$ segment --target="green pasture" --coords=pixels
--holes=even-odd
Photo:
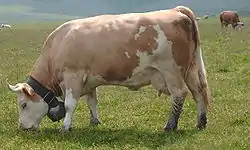
[[[230,28],[227,30],[221,29],[218,18],[210,18],[207,20],[199,20],[199,26],[202,42],[203,55],[208,74],[208,81],[212,91],[213,99],[212,106],[209,111],[207,128],[202,131],[195,130],[196,122],[196,105],[190,95],[186,99],[180,119],[177,132],[163,133],[163,127],[167,121],[170,108],[170,97],[166,96],[157,97],[157,93],[151,86],[145,87],[136,92],[128,90],[127,88],[110,86],[100,87],[98,96],[99,100],[98,108],[102,124],[96,127],[89,126],[89,111],[84,99],[81,100],[76,110],[73,122],[73,130],[69,133],[62,133],[58,132],[63,122],[51,122],[47,117],[42,121],[41,126],[38,132],[27,132],[19,130],[17,124],[18,118],[16,100],[15,95],[9,91],[6,84],[6,80],[13,84],[25,81],[37,58],[41,51],[41,48],[45,39],[48,35],[59,23],[35,23],[17,24],[13,25],[13,33],[7,29],[0,30],[0,149],[6,150],[11,149],[11,150],[44,149],[48,150],[57,149],[123,149],[174,149],[178,150],[185,149],[192,150],[201,149],[210,150],[214,149],[233,150],[244,150],[250,149],[250,18],[242,18],[246,25],[242,31],[234,31]]]

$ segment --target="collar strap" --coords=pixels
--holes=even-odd
[[[35,79],[31,76],[30,75],[26,83],[31,86],[38,95],[43,98],[43,99],[49,106],[49,108],[52,108],[57,106],[59,102],[54,92],[48,89],[41,84]]]

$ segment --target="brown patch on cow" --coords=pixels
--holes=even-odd
[[[130,51],[132,50],[125,46],[123,46],[119,48],[119,49],[109,61],[112,61],[112,63],[107,63],[107,66],[103,67],[98,74],[102,76],[104,80],[109,81],[123,81],[131,77],[133,72],[133,69],[137,67],[139,63],[139,61],[136,55],[136,52]],[[127,55],[130,56],[128,59]],[[94,72],[92,69],[91,72]],[[102,65],[104,65],[103,63]]]
[[[192,40],[192,23],[190,19],[184,16],[185,17],[180,18],[180,19],[173,22],[173,25],[176,29],[176,35],[173,39],[172,50],[173,56],[177,65],[181,67],[182,72],[189,67],[189,63],[186,62],[190,62],[191,57],[190,53],[190,43]],[[179,37],[183,37],[184,38],[179,38]],[[181,43],[183,44],[178,44]]]
[[[189,62],[189,65],[183,66],[182,63],[178,63],[181,67],[181,71],[184,78],[186,78],[186,76],[191,68],[194,66],[196,61],[195,62],[196,53],[195,53],[197,48],[200,43],[199,31],[198,31],[196,19],[194,12],[189,8],[184,6],[177,6],[177,7],[173,9],[176,10],[188,16],[188,18],[184,18],[179,21],[177,21],[178,23],[176,24],[180,24],[183,30],[184,29],[186,31],[187,35],[183,34],[186,36],[187,36],[188,42],[186,42],[189,46],[190,47],[186,48],[189,52],[189,54],[186,52],[187,55],[182,58],[181,60],[187,59],[185,61]]]
[[[196,16],[193,11],[189,8],[184,6],[178,6],[174,8],[174,10],[178,11],[186,15],[187,16],[188,16],[192,23],[192,29],[193,37],[192,35],[193,40],[195,43],[195,49],[198,47],[196,46],[200,44],[199,31],[197,29],[195,23],[196,25]],[[185,27],[185,24],[184,25]]]
[[[147,52],[148,55],[152,55],[154,50],[156,50],[158,46],[158,44],[156,41],[157,36],[157,31],[154,29],[153,24],[146,19],[142,18],[139,22],[137,26],[137,29],[131,34],[130,39],[125,45],[119,48],[115,57],[115,62],[117,63],[110,63],[104,74],[100,75],[107,81],[124,81],[131,77],[133,73],[133,71],[139,64],[139,59],[137,55],[136,56],[137,51],[143,52]],[[143,32],[140,32],[140,27],[145,27],[145,31],[144,29]]]
[[[134,38],[137,34],[137,37],[135,39],[131,39],[130,43],[132,47],[133,50],[137,51],[137,50],[141,52],[146,52],[150,55],[152,54],[155,49],[157,49],[158,45],[157,41],[156,43],[156,38],[158,37],[157,32],[153,26],[153,24],[147,20],[142,18],[140,21],[140,24],[138,24],[138,27],[134,35],[133,34]],[[145,30],[144,31],[140,33],[140,28],[145,28]]]
[[[116,66],[110,65],[107,69],[105,73],[106,74],[100,75],[107,81],[122,81],[126,80],[132,76],[133,69],[137,67],[139,63],[138,59],[133,56],[132,55],[130,59],[129,57],[129,61],[127,58],[121,58],[119,62],[118,60],[116,64],[117,65],[120,67],[118,70]],[[125,55],[124,57],[126,57]]]

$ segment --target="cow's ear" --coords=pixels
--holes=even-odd
[[[22,92],[26,94],[27,96],[32,97],[36,95],[36,94],[32,87],[30,87],[27,83],[23,83],[22,90]]]

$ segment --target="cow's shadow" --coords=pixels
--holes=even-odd
[[[21,136],[22,136],[28,140],[33,140],[34,142],[49,141],[58,143],[65,142],[76,143],[82,147],[86,147],[87,148],[96,145],[100,146],[103,145],[110,147],[114,147],[114,145],[120,147],[124,147],[128,145],[135,147],[141,146],[146,147],[150,149],[155,149],[162,146],[169,146],[181,141],[184,140],[192,139],[196,133],[203,132],[196,129],[184,130],[171,131],[166,133],[162,131],[157,131],[153,132],[147,131],[142,131],[138,129],[134,128],[118,129],[113,129],[88,127],[86,128],[74,128],[71,132],[65,133],[59,132],[58,129],[53,129],[47,128],[41,130],[43,131],[33,133],[28,135],[23,132],[20,132]]]

